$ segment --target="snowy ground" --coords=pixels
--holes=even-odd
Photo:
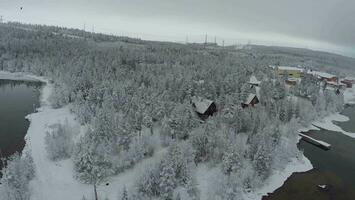
[[[344,95],[344,100],[346,104],[355,104],[355,86],[354,84],[354,88],[349,88],[345,90]]]
[[[310,161],[304,156],[303,155],[301,159],[293,158],[291,162],[286,166],[284,170],[280,171],[274,171],[270,177],[268,178],[264,184],[264,186],[260,188],[256,191],[252,193],[245,194],[244,198],[246,199],[244,200],[253,200],[262,199],[262,197],[274,191],[283,185],[286,180],[294,173],[299,172],[303,172],[311,170],[313,167]]]
[[[289,163],[283,170],[279,171],[274,170],[269,178],[265,182],[263,187],[257,189],[257,190],[250,193],[245,193],[242,197],[246,200],[258,200],[265,196],[269,193],[271,193],[283,185],[286,180],[294,173],[299,172],[303,172],[311,170],[313,167],[310,161],[303,155],[301,159],[293,158]],[[218,179],[219,169],[218,167],[209,167],[205,164],[200,164],[197,169],[197,181],[201,196],[200,195],[201,200],[212,200],[210,193],[213,190],[214,186],[209,184],[216,182],[214,181]]]

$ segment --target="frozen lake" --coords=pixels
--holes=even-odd
[[[6,80],[0,80],[0,144],[1,156],[4,157],[8,156],[18,151],[22,151],[25,144],[24,138],[26,134],[27,130],[29,126],[29,121],[25,119],[25,116],[35,111],[35,108],[39,107],[39,101],[40,89],[43,83],[37,82],[20,81]],[[0,162],[0,169],[2,167]]]

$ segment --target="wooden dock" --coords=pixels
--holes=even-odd
[[[331,146],[330,144],[323,141],[318,140],[311,137],[302,133],[299,133],[299,134],[302,138],[305,141],[315,145],[323,149],[328,150],[332,147]]]

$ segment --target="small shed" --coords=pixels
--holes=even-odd
[[[200,97],[198,97],[194,96],[193,98],[192,96],[192,105],[195,111],[201,119],[205,120],[206,119],[210,116],[214,116],[212,115],[217,112],[217,107],[215,103],[211,100]]]
[[[245,101],[241,104],[242,108],[245,108],[250,106],[254,106],[254,105],[259,103],[259,100],[256,94],[250,93]]]

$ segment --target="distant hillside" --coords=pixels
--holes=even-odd
[[[255,45],[251,45],[250,50],[259,56],[264,56],[276,58],[280,58],[280,64],[290,65],[295,65],[312,66],[321,70],[330,71],[338,71],[340,70],[346,73],[350,73],[355,74],[355,58],[348,57],[331,53],[319,51],[315,51],[307,49],[286,47],[268,46]]]
[[[231,53],[234,55],[238,54],[239,56],[243,55],[248,57],[257,58],[258,62],[262,62],[265,66],[270,64],[279,65],[305,66],[321,70],[335,73],[355,75],[355,58],[348,57],[331,53],[300,48],[284,47],[273,46],[251,45],[244,46],[244,48],[235,48],[234,46],[222,47],[217,45],[211,46],[206,46],[202,44],[183,44],[171,42],[150,41],[146,41],[139,38],[131,38],[124,36],[118,36],[89,32],[82,30],[55,26],[37,25],[25,24],[14,22],[9,22],[0,26],[4,26],[21,29],[25,31],[37,31],[60,36],[87,40],[92,41],[103,47],[118,47],[124,45],[141,45],[155,49],[163,49],[167,47],[173,47],[194,50],[202,50],[204,49],[208,51],[221,50]]]

